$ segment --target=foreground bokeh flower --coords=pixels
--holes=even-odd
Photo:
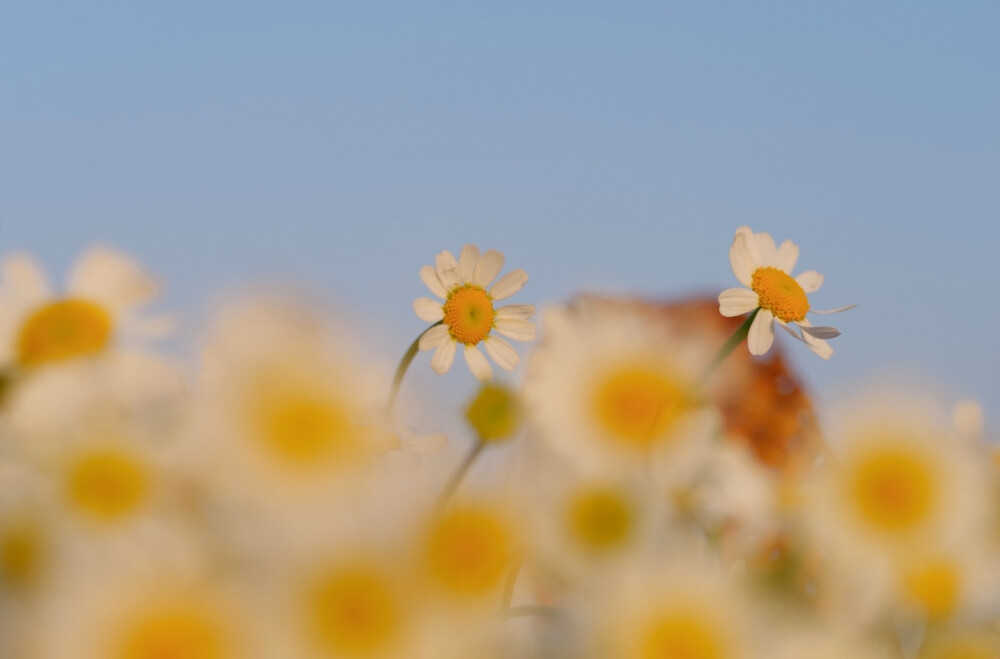
[[[729,288],[719,295],[720,313],[725,316],[736,316],[759,310],[749,330],[748,341],[749,351],[756,356],[766,353],[773,343],[773,328],[775,321],[793,337],[806,343],[813,352],[826,360],[834,353],[826,340],[838,336],[840,332],[832,327],[814,327],[806,317],[807,312],[824,314],[840,312],[855,305],[820,312],[811,308],[808,295],[819,289],[824,277],[814,270],[805,271],[793,278],[790,274],[797,261],[799,248],[788,239],[778,247],[769,233],[755,233],[743,225],[736,232],[730,251],[730,263],[735,276],[746,288]],[[792,322],[800,328],[801,336],[787,326]]]
[[[481,381],[492,377],[492,368],[477,347],[481,342],[491,358],[502,368],[510,371],[519,363],[519,356],[511,345],[492,331],[517,341],[532,341],[535,336],[535,325],[528,320],[534,312],[534,305],[518,304],[495,308],[494,302],[510,297],[522,288],[529,277],[523,269],[514,269],[491,285],[503,266],[505,256],[497,250],[489,250],[481,255],[476,245],[464,245],[457,261],[450,251],[443,251],[437,255],[434,267],[424,266],[420,273],[422,280],[443,303],[423,296],[414,301],[414,311],[423,320],[438,324],[423,334],[419,342],[419,350],[436,349],[431,361],[431,368],[438,374],[448,372],[458,346],[462,344],[464,357],[472,373]]]

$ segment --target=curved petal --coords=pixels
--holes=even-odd
[[[433,266],[428,265],[421,267],[420,274],[421,279],[433,294],[443,299],[447,298],[448,292],[438,277],[436,270]]]
[[[824,280],[824,276],[814,270],[809,270],[801,273],[794,278],[797,283],[802,287],[804,292],[811,293],[819,289]]]
[[[510,304],[495,310],[495,318],[500,319],[515,318],[527,320],[534,314],[535,309],[534,305],[528,304]]]
[[[440,375],[446,373],[452,365],[457,347],[457,342],[450,338],[438,346],[431,359],[431,367],[434,372]]]
[[[745,233],[737,233],[730,248],[730,264],[734,274],[740,283],[749,288],[752,283],[752,275],[758,265],[750,250],[748,239]]]
[[[444,325],[438,325],[430,328],[422,334],[419,340],[418,346],[421,351],[425,351],[439,346],[446,341],[451,339],[449,332],[448,327]]]
[[[479,380],[489,380],[492,376],[492,368],[484,355],[479,350],[475,345],[466,345],[463,351],[465,359],[473,375]]]
[[[769,310],[761,309],[753,321],[749,330],[748,339],[748,347],[751,354],[756,355],[762,355],[766,353],[772,345],[774,337],[773,328],[773,315]]]
[[[805,325],[799,321],[799,325],[804,335],[808,335],[817,339],[829,339],[834,338],[840,335],[840,331],[833,327],[827,326],[819,326]]]
[[[505,259],[503,254],[497,250],[491,249],[484,253],[481,257],[474,270],[472,283],[481,287],[485,288],[496,278],[503,266]]]
[[[453,255],[450,251],[446,250],[437,255],[435,261],[435,268],[439,279],[447,291],[451,291],[461,283],[458,276],[458,264]]]
[[[789,274],[796,264],[799,254],[799,248],[790,240],[785,240],[778,249],[775,259],[775,267]]]
[[[519,356],[517,352],[508,342],[496,335],[490,335],[483,340],[483,344],[490,357],[502,368],[508,371],[513,370],[519,362]]]
[[[834,351],[826,340],[818,339],[813,337],[808,334],[804,333],[803,338],[810,350],[820,357],[827,360],[831,357]]]
[[[719,295],[718,299],[720,306],[719,310],[721,315],[729,317],[738,316],[751,311],[759,306],[759,298],[758,294],[751,290],[743,288],[731,288],[724,291]]]
[[[528,275],[524,270],[519,268],[510,272],[505,275],[492,286],[489,292],[490,296],[495,300],[502,300],[511,296],[521,289],[528,279]]]
[[[472,282],[474,270],[480,258],[480,253],[478,247],[472,244],[467,244],[462,249],[459,256],[458,265],[458,275],[463,283]]]
[[[520,341],[530,341],[534,340],[536,332],[535,324],[526,320],[510,318],[504,318],[502,319],[496,319],[494,324],[497,331],[501,334],[509,338]]]
[[[419,318],[427,322],[436,322],[442,320],[444,314],[442,304],[439,302],[426,297],[420,297],[415,300],[413,304],[414,311]]]
[[[776,319],[777,325],[788,334],[797,341],[804,342],[804,339],[792,329],[785,323],[780,321]]]
[[[142,305],[152,300],[159,292],[159,285],[154,278],[147,273],[135,259],[109,247],[100,246],[92,248],[83,254],[72,270],[68,288],[69,294],[76,294],[98,300],[116,310]]]
[[[821,314],[833,314],[848,310],[858,306],[857,304],[851,304],[840,307],[828,310],[810,310],[810,313]]]
[[[51,294],[51,286],[46,274],[35,259],[25,254],[15,254],[4,259],[2,267],[3,281],[4,287],[9,286],[18,300],[28,304],[33,304],[43,300]]]

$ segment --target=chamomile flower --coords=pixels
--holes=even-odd
[[[168,318],[144,318],[136,313],[157,295],[160,286],[133,258],[107,247],[95,247],[84,253],[71,271],[65,293],[55,293],[40,266],[27,255],[11,255],[3,261],[0,291],[0,362],[25,370],[101,355],[114,345],[117,338],[127,335],[153,337],[169,331],[172,324]]]
[[[824,279],[822,275],[811,269],[793,277],[790,273],[797,262],[799,247],[787,239],[778,247],[769,233],[753,233],[749,227],[743,226],[737,230],[730,252],[731,267],[738,280],[747,288],[729,288],[719,295],[720,313],[724,316],[736,316],[759,310],[749,330],[748,341],[749,351],[756,356],[766,353],[773,343],[773,328],[775,321],[793,337],[806,343],[813,352],[826,360],[834,353],[827,340],[840,334],[836,327],[814,327],[806,317],[807,312],[823,314],[834,313],[852,308],[855,304],[820,312],[811,308],[808,295],[819,289]],[[797,334],[788,327],[789,323],[797,324],[801,334]]]
[[[418,317],[428,322],[439,323],[423,334],[419,342],[419,349],[423,351],[436,349],[431,361],[431,368],[438,374],[448,372],[460,343],[469,368],[478,379],[485,380],[492,376],[492,369],[478,347],[481,342],[490,357],[502,368],[510,371],[519,363],[519,356],[513,347],[496,333],[518,341],[532,341],[535,336],[535,325],[528,320],[534,312],[534,305],[516,304],[495,308],[494,302],[508,298],[521,289],[529,277],[523,269],[515,269],[494,282],[504,263],[504,255],[495,249],[481,254],[476,245],[463,246],[457,261],[450,251],[443,251],[436,256],[435,266],[424,266],[420,273],[421,279],[443,303],[424,296],[414,301],[414,309]]]

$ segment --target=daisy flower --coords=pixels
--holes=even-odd
[[[512,296],[526,283],[529,275],[522,269],[515,269],[493,283],[504,263],[504,255],[495,249],[481,254],[476,245],[463,246],[458,261],[447,249],[436,256],[435,266],[424,266],[420,272],[421,279],[442,302],[426,297],[415,299],[414,309],[418,317],[428,322],[439,323],[423,334],[419,342],[420,351],[436,349],[431,361],[431,368],[438,374],[446,373],[451,366],[458,344],[462,345],[465,359],[472,373],[480,380],[490,379],[493,369],[477,347],[481,342],[489,355],[502,369],[511,370],[519,363],[519,356],[511,345],[492,331],[518,341],[532,341],[535,337],[535,325],[528,320],[534,312],[534,305],[516,304],[495,308],[494,303]]]
[[[135,312],[155,298],[159,291],[159,284],[132,258],[108,247],[95,247],[84,253],[71,270],[65,293],[54,293],[47,277],[35,260],[25,254],[6,257],[0,266],[0,362],[26,370],[100,355],[107,351],[120,335],[158,336],[170,331],[172,324],[168,318],[143,318]]]
[[[761,355],[767,352],[773,343],[773,327],[775,321],[793,337],[806,343],[813,352],[826,360],[834,353],[826,340],[840,335],[836,327],[814,327],[806,318],[807,312],[822,314],[836,313],[857,306],[851,305],[825,311],[811,310],[808,295],[819,289],[824,279],[822,275],[811,269],[794,277],[790,274],[797,261],[799,248],[788,239],[778,247],[769,233],[754,233],[747,225],[737,229],[730,251],[731,267],[738,280],[747,288],[729,288],[719,295],[720,313],[724,316],[737,316],[759,309],[749,330],[748,345],[751,354]],[[794,323],[800,328],[801,336],[789,328],[787,323]]]

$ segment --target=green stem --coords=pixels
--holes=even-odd
[[[438,321],[423,331],[410,345],[400,362],[396,370],[385,409],[385,415],[388,419],[391,413],[404,377],[411,363],[419,351],[419,343],[421,338],[431,329],[436,326],[441,325],[444,321]]]
[[[443,508],[459,486],[472,465],[485,447],[486,443],[478,439],[472,449],[452,476],[439,498],[438,503],[438,509]]]
[[[704,386],[711,376],[717,369],[740,344],[745,340],[748,335],[750,327],[760,309],[759,308],[754,310],[729,338],[702,372],[698,380],[698,388]]]

